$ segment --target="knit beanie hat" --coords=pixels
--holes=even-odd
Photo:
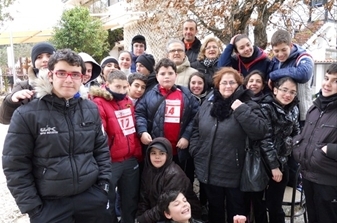
[[[114,57],[110,56],[108,56],[104,58],[101,62],[101,67],[102,69],[107,65],[105,64],[112,63],[117,64],[118,66],[118,62]]]
[[[154,71],[154,67],[155,63],[154,57],[150,54],[143,54],[137,57],[139,58],[136,59],[136,63],[140,63],[144,66],[145,66],[147,70],[151,73]]]
[[[51,55],[55,53],[56,50],[55,49],[50,43],[46,42],[40,42],[42,43],[37,43],[37,44],[33,46],[31,54],[31,59],[33,67],[33,68],[37,68],[35,66],[35,62],[38,56],[39,55],[43,53],[47,53],[51,54]]]
[[[146,40],[144,36],[142,35],[137,35],[133,37],[131,42],[132,48],[133,49],[134,42],[135,43],[143,43],[144,45],[145,51],[146,49]]]

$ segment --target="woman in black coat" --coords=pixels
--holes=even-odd
[[[214,74],[218,69],[219,71],[218,64],[218,60],[223,49],[221,43],[217,38],[213,37],[210,37],[205,40],[200,49],[200,50],[197,61],[191,63],[191,67],[195,68],[196,69],[205,76],[207,84],[207,89],[204,90],[209,91],[213,88],[213,78]]]
[[[245,142],[247,137],[254,140],[258,140],[263,138],[267,130],[267,123],[260,110],[259,105],[251,100],[252,95],[250,90],[246,90],[242,85],[242,76],[233,68],[226,67],[219,70],[214,77],[214,92],[208,96],[201,106],[195,118],[192,136],[190,142],[190,153],[194,159],[195,167],[195,172],[200,183],[204,186],[209,204],[209,223],[226,222],[225,215],[225,203],[226,201],[227,218],[227,222],[233,222],[233,217],[237,214],[245,215],[243,192],[242,193],[239,188],[240,177],[245,156]]]

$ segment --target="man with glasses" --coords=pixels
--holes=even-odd
[[[183,42],[177,39],[172,39],[174,40],[169,41],[167,45],[167,58],[173,61],[177,67],[177,76],[175,84],[183,86],[188,87],[188,84],[189,78],[193,73],[198,72],[198,71],[190,66],[190,63],[188,58],[186,55],[185,50],[185,46]]]
[[[49,59],[47,74],[40,74],[39,78],[35,80],[35,85],[36,98],[29,103],[20,107],[14,112],[3,147],[3,169],[7,179],[7,185],[22,213],[28,213],[31,223],[46,222],[63,222],[68,223],[77,222],[86,223],[111,221],[107,208],[110,172],[110,157],[105,134],[102,130],[102,123],[96,105],[92,102],[82,98],[78,92],[83,82],[83,73],[85,73],[85,65],[81,57],[69,49],[56,51]]]

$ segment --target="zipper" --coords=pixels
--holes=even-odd
[[[74,158],[74,150],[73,152],[74,146],[74,130],[72,122],[69,117],[69,109],[70,103],[69,105],[69,100],[66,100],[66,105],[65,103],[66,108],[64,112],[65,117],[69,132],[69,142],[68,146],[69,160],[70,163],[73,176],[73,178],[74,192],[77,193],[77,188],[76,188],[78,180],[78,176],[76,164]]]

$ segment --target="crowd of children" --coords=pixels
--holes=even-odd
[[[144,36],[138,35],[132,39],[132,51],[122,51],[117,59],[109,55],[98,64],[89,54],[82,52],[77,54],[70,50],[55,50],[50,43],[37,43],[32,50],[33,68],[28,81],[18,83],[6,97],[0,108],[0,123],[11,125],[4,144],[3,165],[9,188],[22,212],[30,214],[31,222],[110,222],[117,223],[119,218],[124,223],[162,223],[167,222],[194,223],[207,222],[212,223],[229,222],[285,223],[285,216],[282,206],[283,195],[292,170],[291,162],[297,167],[301,165],[303,176],[303,189],[307,200],[309,221],[321,223],[337,222],[337,138],[336,134],[337,76],[337,64],[330,64],[321,89],[312,107],[310,86],[314,64],[311,56],[299,46],[291,42],[291,36],[287,31],[279,30],[272,36],[271,45],[274,56],[271,60],[262,49],[253,45],[247,35],[239,34],[234,36],[223,52],[219,40],[213,37],[206,39],[203,45],[195,36],[198,27],[192,19],[183,24],[184,40],[170,40],[167,45],[167,58],[162,58],[156,63],[154,57],[146,52],[146,41]],[[248,140],[250,144],[259,148],[270,173],[270,180],[264,191],[244,192],[240,190],[240,180]],[[99,203],[92,210],[76,207],[82,205],[81,197],[89,198],[96,186],[102,193]],[[64,175],[67,185],[61,194],[46,188],[52,181],[62,185]],[[28,147],[22,151],[14,143],[20,134],[26,135],[20,144]],[[42,85],[48,88],[47,97],[33,94],[42,90]],[[195,178],[199,181],[200,189],[197,195],[193,190]],[[47,146],[50,141],[43,141],[46,134],[51,142],[61,140],[54,146]],[[35,108],[42,117],[28,116]],[[101,208],[100,216],[88,214]],[[21,164],[28,167],[24,172],[18,168]],[[47,216],[54,208],[58,214]],[[71,207],[64,204],[68,201],[75,205]],[[54,151],[42,151],[43,146]],[[30,204],[32,196],[37,204]],[[69,161],[59,157],[69,156]],[[68,180],[70,173],[73,177],[73,181]],[[57,144],[61,152],[55,152]],[[27,117],[32,126],[26,124]],[[81,148],[73,143],[81,143]],[[59,175],[60,171],[69,171]],[[82,182],[86,178],[91,182]]]

